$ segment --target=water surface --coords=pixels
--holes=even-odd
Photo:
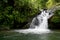
[[[30,34],[32,33],[26,34],[20,33],[9,31],[2,31],[4,32],[0,32],[0,40],[60,40],[60,32],[58,31],[54,31],[50,33],[38,34]]]

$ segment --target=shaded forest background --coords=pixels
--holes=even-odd
[[[54,7],[52,6],[58,3],[60,3],[60,0],[0,0],[0,30],[6,29],[4,30],[9,29],[7,30],[12,29],[16,29],[29,28],[29,24],[33,18],[34,17],[38,15],[39,11],[39,9],[45,9],[43,8],[50,9],[52,7]],[[60,29],[60,10],[56,10],[54,13],[54,16],[53,17],[49,19],[49,28],[54,29]],[[27,25],[28,25],[28,26],[27,27]]]

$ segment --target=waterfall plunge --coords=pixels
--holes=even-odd
[[[48,19],[54,14],[49,14],[49,12],[46,12],[47,10],[43,11],[42,10],[41,15],[40,13],[37,17],[33,18],[33,20],[32,21],[29,29],[25,29],[19,30],[15,30],[16,32],[25,33],[38,33],[36,34],[45,33],[49,33],[50,31],[48,28]]]
[[[35,18],[34,17],[30,26],[30,28],[33,28],[34,26],[34,29],[47,29],[48,27],[48,21],[49,13],[46,13],[45,11],[41,11],[43,12]],[[37,19],[36,20],[36,18],[37,18]]]

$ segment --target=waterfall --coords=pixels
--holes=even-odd
[[[59,7],[60,3],[59,3],[55,5],[51,8],[50,9],[41,11],[41,12],[38,16],[34,17],[30,25],[30,28],[28,29],[14,30],[15,32],[26,33],[34,33],[38,34],[43,33],[47,33],[51,32],[48,28],[48,19],[52,17],[54,14],[53,12],[57,10],[59,10],[60,6]]]
[[[48,28],[48,20],[52,15],[53,17],[53,13],[48,12],[48,10],[44,10],[36,17],[34,17],[32,21],[29,29],[16,30],[15,29],[16,32],[25,33],[40,33],[38,34],[43,33],[49,33],[50,31]]]
[[[48,27],[48,21],[49,13],[45,12],[47,11],[42,11],[41,14],[40,13],[37,17],[33,18],[32,22],[30,26],[30,28],[39,29],[47,29]]]

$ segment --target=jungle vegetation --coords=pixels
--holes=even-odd
[[[5,29],[16,29],[29,28],[29,25],[27,28],[26,24],[27,26],[30,21],[31,23],[32,18],[36,16],[37,14],[38,16],[39,9],[45,9],[43,8],[50,9],[52,7],[54,7],[52,6],[58,3],[60,3],[60,0],[0,0],[0,30]],[[53,17],[49,19],[49,28],[54,28],[52,29],[57,28],[59,29],[60,27],[60,10],[56,10],[54,13],[54,16]]]

